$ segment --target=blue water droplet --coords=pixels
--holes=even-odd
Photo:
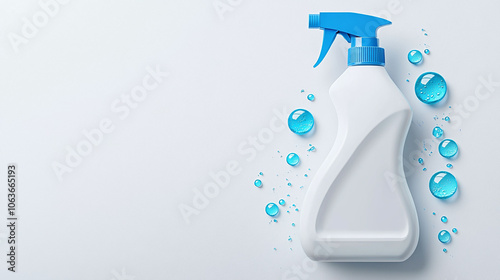
[[[428,168],[423,168],[423,171],[426,171],[427,169]]]
[[[263,174],[263,172],[261,172],[258,174],[262,176]]]
[[[280,205],[284,206],[286,203],[284,199],[280,199],[279,202]]]
[[[314,101],[315,100],[315,96],[313,94],[309,94],[307,97],[308,100],[310,101]]]
[[[447,249],[445,248],[443,248],[443,252],[446,253],[447,253]]]
[[[457,233],[457,229],[455,228],[453,228],[452,231],[453,233]]]
[[[268,205],[267,203],[266,210],[265,208],[267,214],[272,217],[276,216],[279,212],[279,207],[274,203],[269,203]]]
[[[453,165],[449,163],[445,166],[451,169],[452,167],[453,169]]]
[[[408,60],[413,64],[417,64],[421,62],[423,57],[421,52],[417,50],[411,50],[408,54]]]
[[[443,131],[440,127],[436,126],[436,128],[435,126],[432,133],[434,137],[439,138],[443,135]]]
[[[436,197],[441,199],[445,199],[450,197],[456,193],[457,189],[457,182],[455,178],[451,173],[444,171],[439,171],[432,176],[429,183],[429,187],[432,194]]]
[[[409,82],[409,79],[406,79],[406,82]]]
[[[442,76],[436,73],[432,72],[427,72],[420,75],[415,84],[415,92],[418,99],[424,103],[428,104],[432,104],[437,102],[443,99],[447,91],[447,87],[446,82]]]
[[[448,122],[450,121],[450,120],[449,116],[447,116],[443,119]]]
[[[419,164],[422,164],[420,165],[424,164],[424,160],[421,158],[418,159]]]
[[[425,54],[429,54],[430,52],[430,50],[429,49],[425,49],[424,52]]]
[[[294,227],[295,227],[295,223],[290,224]]]
[[[308,177],[308,174],[304,174],[305,177]]]
[[[262,185],[262,181],[258,179],[257,178],[254,182],[254,185],[257,187],[261,187]]]
[[[451,237],[450,233],[446,230],[441,230],[438,235],[438,240],[443,243],[449,243],[451,241]]]
[[[316,150],[315,146],[311,146],[307,151],[311,152]]]
[[[436,213],[434,212],[431,214],[436,215]]]
[[[450,139],[444,139],[439,145],[439,152],[443,157],[450,158],[456,155],[458,151],[458,147],[455,141],[454,141]]]
[[[289,186],[293,186],[292,185],[289,181],[287,185]]]
[[[290,130],[296,134],[301,135],[302,135],[308,132],[313,128],[314,124],[314,120],[313,116],[309,111],[302,109],[295,109],[290,115],[288,119],[288,125]]]
[[[287,163],[291,166],[295,166],[299,163],[300,159],[298,155],[294,153],[290,153],[290,155],[289,153],[286,159]]]
[[[448,222],[448,218],[446,216],[442,216],[441,219],[441,220],[443,223],[447,223]]]
[[[288,241],[292,242],[292,239],[289,235]]]

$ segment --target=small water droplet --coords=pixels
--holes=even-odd
[[[315,96],[313,94],[309,94],[307,97],[308,100],[310,101],[314,101],[315,100]]]
[[[425,54],[429,54],[430,52],[430,50],[429,49],[425,49],[424,52]]]
[[[288,186],[292,186],[292,185],[289,181],[287,184]]]
[[[417,80],[415,84],[415,92],[418,99],[424,103],[428,104],[432,104],[437,102],[443,99],[446,94],[447,88],[446,83],[443,77],[437,73],[433,72],[426,72],[421,74]]]
[[[445,248],[443,248],[443,252],[446,253],[447,253],[447,249]]]
[[[308,174],[304,174],[305,177],[308,177]]]
[[[449,163],[445,166],[451,169],[452,167],[453,169],[453,165]]]
[[[254,182],[254,185],[257,187],[261,187],[262,185],[262,181],[258,179],[257,178]]]
[[[294,227],[295,227],[295,223],[290,224]]]
[[[428,168],[423,168],[423,171],[426,171],[427,169]]]
[[[432,133],[434,137],[439,138],[443,135],[443,131],[440,127],[436,126],[436,128],[435,126]]]
[[[263,172],[260,172],[259,175],[263,176]]]
[[[434,212],[431,214],[436,215],[436,213]]]
[[[408,54],[408,59],[410,63],[414,64],[418,64],[422,61],[422,57],[423,57],[421,52],[417,50],[411,50]]]
[[[305,92],[304,88],[303,90],[302,88],[301,93]]]
[[[274,203],[268,203],[265,210],[268,215],[272,217],[276,216],[279,212],[279,207]]]
[[[442,243],[449,243],[451,241],[451,237],[450,233],[446,230],[441,230],[438,235],[438,240]]]
[[[424,164],[424,160],[421,158],[418,159],[419,164],[423,165]]]
[[[448,122],[450,121],[450,120],[449,116],[447,116],[443,119]],[[450,106],[450,108],[451,108],[451,107]]]
[[[429,183],[429,187],[431,192],[436,198],[445,199],[450,197],[456,193],[457,189],[457,182],[454,176],[450,173],[446,171],[439,171],[432,176]]]
[[[453,233],[457,233],[458,232],[456,228],[453,228],[452,231]]]
[[[443,223],[447,223],[448,222],[448,218],[446,216],[442,216],[441,219],[441,220]]]
[[[292,242],[292,239],[289,235],[288,241]]]
[[[286,159],[287,163],[291,166],[295,166],[299,163],[300,159],[298,155],[295,153],[292,153],[288,154],[288,155]]]
[[[314,124],[314,119],[312,115],[309,111],[302,109],[298,109],[293,111],[290,115],[288,119],[288,126],[290,130],[296,134],[301,135],[302,135],[308,132],[313,128]]]
[[[315,146],[311,146],[307,151],[311,152],[316,150]]]
[[[284,199],[280,199],[279,202],[280,205],[284,206],[286,203]]]
[[[450,158],[456,155],[458,151],[458,147],[455,141],[454,141],[450,139],[444,139],[439,145],[439,152],[442,156],[446,158]]]

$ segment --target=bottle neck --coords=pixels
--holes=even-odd
[[[348,66],[363,65],[370,65],[385,66],[385,53],[383,48],[379,47],[379,43],[378,38],[372,37],[354,37],[351,42],[351,48],[348,49]]]

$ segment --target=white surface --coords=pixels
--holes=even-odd
[[[338,126],[336,140],[308,187],[300,217],[300,240],[305,253],[313,260],[351,262],[377,262],[388,261],[399,262],[404,261],[412,255],[417,245],[419,237],[419,227],[416,209],[403,170],[403,150],[411,122],[412,112],[408,102],[389,76],[384,67],[371,65],[350,66],[333,84],[329,90],[329,96],[334,104],[338,119]]]
[[[498,2],[477,0],[468,5],[450,1],[399,1],[399,10],[389,1],[230,1],[237,5],[220,20],[211,1],[70,1],[15,54],[8,35],[21,32],[24,17],[32,18],[41,9],[37,1],[0,1],[0,90],[1,180],[5,182],[6,165],[11,162],[19,164],[19,227],[18,274],[6,271],[6,227],[0,227],[0,279],[125,279],[124,274],[140,279],[370,279],[497,279],[499,242],[495,234],[500,230],[497,173],[500,106],[499,85],[488,96],[474,99],[475,88],[481,87],[480,76],[499,80]],[[445,169],[446,160],[435,153],[424,156],[426,173],[412,159],[406,163],[408,180],[420,219],[420,240],[414,255],[404,263],[343,263],[310,265],[302,251],[297,234],[300,225],[296,211],[270,224],[263,207],[290,193],[288,201],[300,207],[307,186],[336,138],[337,117],[327,93],[329,85],[345,70],[347,44],[339,39],[320,67],[313,69],[323,37],[319,30],[307,30],[308,14],[323,11],[350,11],[383,15],[395,24],[380,30],[381,45],[386,48],[388,72],[407,97],[415,113],[404,153],[406,160],[423,149],[422,141],[430,138],[435,123],[444,125],[445,137],[456,139],[461,152],[452,170],[460,185],[453,201],[438,201],[428,191],[428,180],[435,171]],[[74,147],[85,139],[81,131],[94,129],[108,117],[115,127],[61,183],[51,168],[54,161],[63,162],[67,146]],[[224,170],[231,161],[239,162],[239,172],[187,225],[178,208],[182,204],[192,205],[195,187],[200,190],[211,181],[210,172]],[[171,74],[123,120],[110,108],[147,76],[146,67],[158,66]],[[412,87],[419,74],[428,70],[439,72],[448,82],[448,99],[439,107],[426,106],[415,98]],[[295,108],[306,108],[316,116],[316,133],[308,138],[300,138],[281,126],[273,110],[289,112]],[[431,51],[420,66],[411,65],[405,58],[411,49],[423,50],[425,42]],[[300,152],[303,162],[298,168],[289,168],[280,156],[292,151]],[[436,240],[439,230],[454,227],[460,231],[445,247]],[[466,112],[451,115],[453,120],[463,119],[456,127],[441,120],[442,115],[460,107]],[[273,139],[250,150],[251,141],[260,134]],[[0,212],[6,213],[6,185],[0,189]],[[251,185],[260,170],[264,173],[262,190]],[[309,102],[300,89],[316,94],[316,102]],[[318,148],[313,154],[305,152],[310,142]],[[448,225],[438,221],[442,214],[449,216]],[[291,179],[293,186],[288,192],[285,178]]]

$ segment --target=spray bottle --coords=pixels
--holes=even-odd
[[[392,23],[384,19],[356,13],[322,13],[309,15],[309,28],[319,28],[324,30],[323,44],[319,58],[314,67],[320,64],[338,34],[352,44],[348,52],[348,68],[332,85],[329,92],[338,115],[338,133],[332,148],[311,183],[304,199],[301,215],[300,239],[303,249],[310,258],[317,261],[344,262],[391,262],[404,261],[412,255],[418,242],[419,234],[418,219],[414,203],[405,178],[402,161],[403,148],[412,117],[412,111],[406,99],[391,79],[385,69],[385,58],[384,49],[380,47],[376,32],[378,28]]]

